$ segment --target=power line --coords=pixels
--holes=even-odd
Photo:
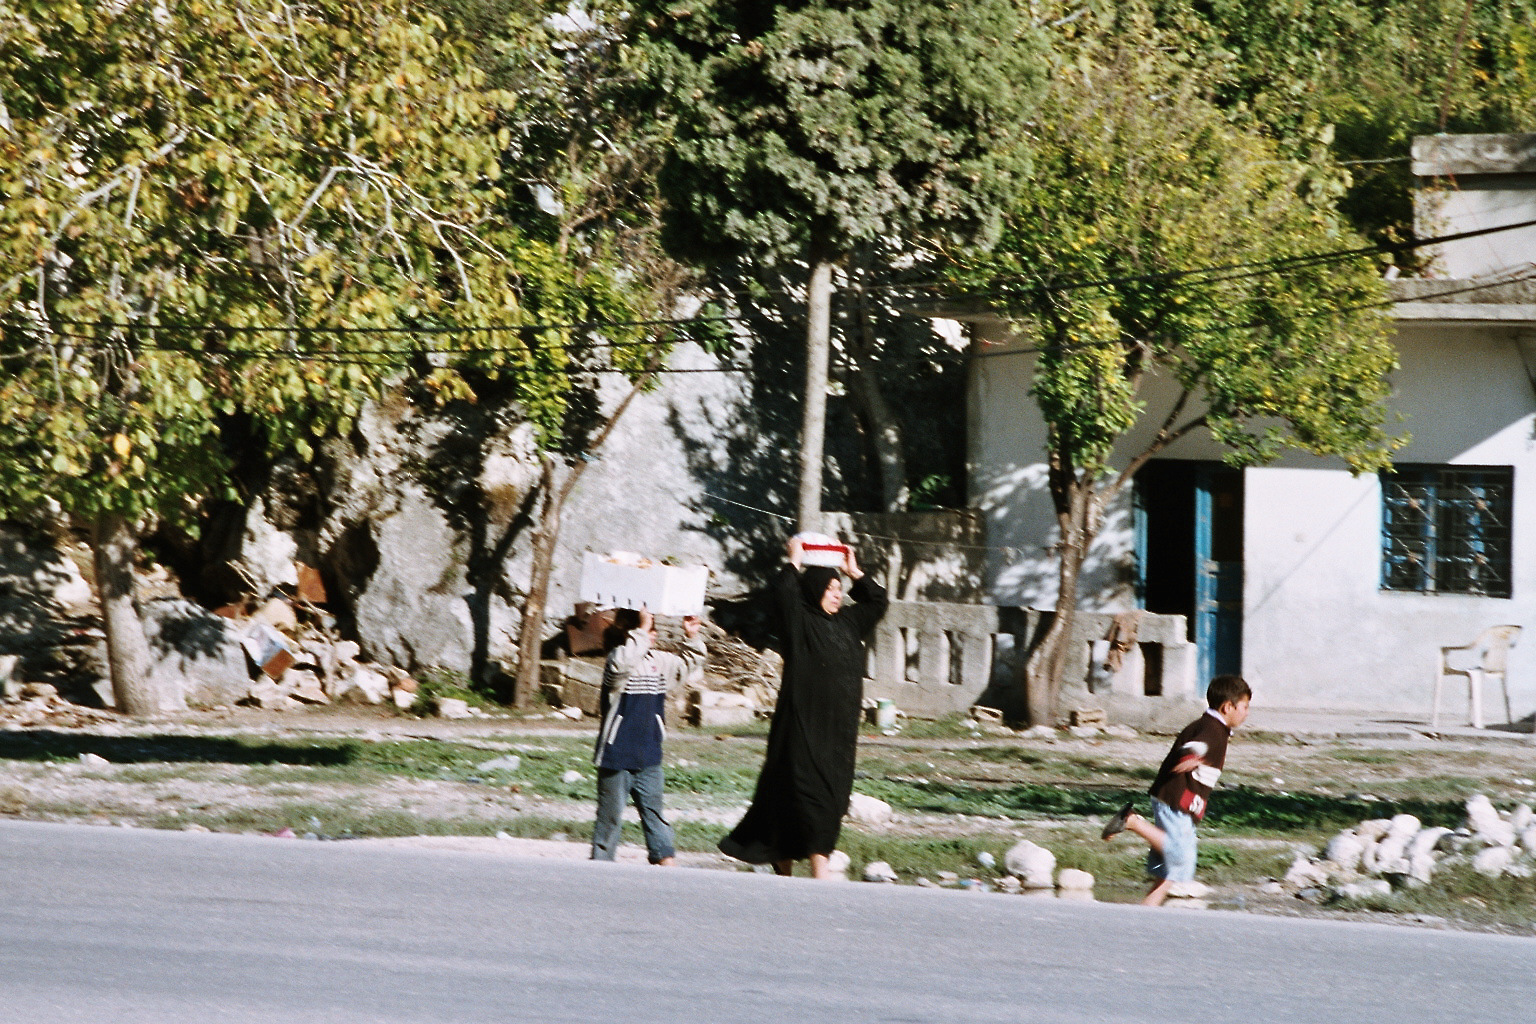
[[[955,300],[1002,298],[1018,294],[1050,293],[1144,282],[1192,281],[1198,286],[1272,273],[1281,273],[1323,263],[1418,248],[1536,226],[1536,218],[1513,223],[1411,241],[1180,270],[1049,283],[1034,282],[1021,289],[979,293],[961,293],[945,296]],[[349,327],[155,323],[124,323],[62,319],[49,323],[75,327],[136,332],[275,333],[294,335],[447,335],[496,332],[519,333],[561,329],[598,330],[606,327],[673,326],[714,323],[739,323],[751,320],[749,316],[724,314],[701,317],[656,318],[624,321],[591,320],[529,324],[467,325],[427,327]],[[440,349],[417,347],[406,350],[349,350],[343,358],[351,359],[355,355],[523,353],[651,346],[655,341],[629,342],[586,342],[570,345],[512,348],[474,346]],[[918,289],[944,287],[940,281],[931,284],[895,283],[844,289],[850,291],[872,287]],[[40,332],[43,326],[11,314],[2,317],[24,330]],[[86,340],[100,340],[91,335],[53,331],[57,335]],[[1223,277],[1204,277],[1231,271],[1245,271]]]

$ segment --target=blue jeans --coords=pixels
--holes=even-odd
[[[1192,881],[1195,875],[1197,840],[1194,820],[1189,814],[1153,798],[1154,823],[1165,833],[1164,847],[1161,853],[1155,850],[1148,851],[1147,872],[1154,877],[1174,882]]]
[[[593,835],[591,859],[613,861],[621,840],[624,807],[631,797],[639,813],[650,862],[654,864],[675,855],[675,841],[673,829],[662,815],[664,775],[660,764],[636,770],[598,768],[597,812]]]

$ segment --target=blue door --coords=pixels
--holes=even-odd
[[[1138,472],[1134,488],[1135,538],[1138,570],[1137,591],[1142,607],[1156,613],[1185,615],[1191,641],[1199,645],[1198,686],[1202,689],[1214,674],[1241,672],[1243,565],[1243,472],[1219,463],[1156,459]]]
[[[1201,464],[1195,472],[1195,640],[1199,648],[1199,685],[1203,688],[1213,675],[1242,673],[1243,587],[1243,472],[1217,464]]]

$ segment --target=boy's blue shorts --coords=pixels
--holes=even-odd
[[[1154,877],[1174,882],[1185,882],[1194,880],[1197,850],[1195,823],[1190,814],[1152,798],[1154,822],[1165,833],[1164,848],[1161,853],[1155,850],[1149,851],[1147,859],[1147,872]]]

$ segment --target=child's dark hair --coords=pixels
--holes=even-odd
[[[605,628],[602,635],[604,652],[610,651],[624,644],[630,632],[640,625],[640,615],[638,610],[622,608],[614,610],[612,623]]]
[[[1206,691],[1208,706],[1213,709],[1218,709],[1225,704],[1230,703],[1235,704],[1246,698],[1251,699],[1252,694],[1250,686],[1241,676],[1233,674],[1224,674],[1213,677]]]

